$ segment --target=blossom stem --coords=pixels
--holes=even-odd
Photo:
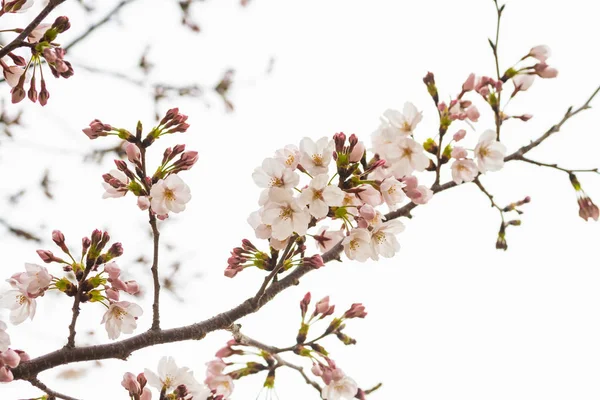
[[[52,10],[65,1],[66,0],[50,0],[48,3],[32,21],[22,32],[7,45],[0,49],[0,58],[4,57],[10,52],[17,48],[27,46],[28,44],[26,40],[30,33],[43,21],[45,17],[49,15]]]
[[[496,40],[492,47],[495,61],[496,72],[497,76],[497,80],[500,81],[501,79],[499,63],[498,48],[501,18],[504,7],[505,6],[499,7],[497,0],[494,1],[496,7],[497,15]],[[494,107],[496,127],[496,140],[500,142],[500,132],[502,121],[501,111],[500,107],[501,101],[501,91],[497,91],[497,105],[498,106]]]
[[[75,398],[67,395],[62,394],[53,390],[49,388],[43,383],[36,378],[29,379],[29,381],[33,386],[34,386],[38,388],[48,394],[49,396],[65,400],[79,400]]]
[[[568,169],[560,167],[555,163],[554,164],[538,162],[539,161],[532,160],[521,155],[514,158],[516,160],[528,163],[539,166],[551,168],[571,174],[577,172],[590,172],[600,174],[599,168],[587,169]]]

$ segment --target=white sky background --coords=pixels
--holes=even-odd
[[[257,207],[258,191],[251,178],[251,171],[278,148],[307,136],[316,139],[342,131],[368,141],[385,108],[401,108],[405,101],[413,101],[425,114],[415,136],[422,141],[436,132],[438,116],[421,80],[428,70],[435,73],[441,100],[457,93],[467,74],[494,75],[494,65],[487,39],[495,33],[495,11],[492,1],[291,1],[255,0],[244,9],[235,1],[209,1],[194,8],[203,32],[197,35],[177,26],[178,10],[168,1],[142,0],[122,10],[120,22],[109,24],[71,53],[76,75],[68,80],[50,80],[51,100],[45,108],[25,103],[27,127],[11,142],[3,140],[0,155],[4,170],[0,193],[4,197],[27,185],[31,189],[19,206],[1,213],[22,226],[37,230],[43,222],[44,246],[22,243],[1,230],[2,271],[6,279],[26,262],[38,262],[35,248],[52,248],[50,231],[61,228],[73,248],[95,228],[107,228],[114,240],[123,242],[125,253],[120,264],[128,276],[149,284],[149,271],[132,262],[140,253],[152,254],[145,213],[138,211],[133,197],[102,201],[101,174],[114,167],[108,157],[101,166],[82,163],[82,156],[94,146],[109,147],[114,139],[91,142],[79,131],[95,118],[133,131],[139,118],[148,130],[154,122],[152,100],[145,90],[114,79],[77,70],[78,63],[135,74],[138,56],[146,45],[152,43],[153,79],[179,84],[214,84],[227,66],[238,70],[231,96],[237,111],[227,115],[217,97],[207,93],[210,109],[197,100],[175,100],[163,104],[163,111],[175,105],[191,117],[189,133],[156,142],[152,156],[159,159],[165,146],[181,143],[200,152],[199,164],[182,176],[191,187],[193,198],[186,211],[161,224],[163,244],[176,244],[176,251],[162,251],[163,266],[176,259],[185,261],[177,286],[184,304],[163,293],[162,310],[163,328],[197,322],[236,305],[256,291],[265,274],[248,269],[232,280],[222,276],[230,249],[254,234],[244,220]],[[358,340],[357,346],[345,347],[334,338],[323,342],[339,365],[365,389],[383,381],[385,385],[369,399],[598,399],[600,366],[600,266],[597,255],[600,226],[579,219],[574,190],[564,173],[512,162],[501,171],[481,178],[502,206],[530,194],[533,202],[523,208],[522,227],[508,228],[508,252],[494,249],[499,215],[472,183],[435,196],[429,205],[419,207],[399,238],[403,248],[394,259],[377,262],[332,264],[303,278],[300,286],[286,290],[260,312],[241,321],[245,333],[261,341],[281,347],[293,344],[299,324],[298,302],[309,289],[317,299],[329,294],[341,313],[353,302],[364,302],[370,315],[364,320],[350,321],[346,333]],[[508,121],[502,131],[510,151],[538,136],[560,119],[569,105],[580,106],[600,83],[598,76],[598,4],[584,0],[561,2],[521,0],[507,2],[499,49],[503,71],[536,44],[548,44],[554,52],[549,62],[561,71],[558,80],[537,80],[529,91],[512,102],[507,113],[535,115],[530,122]],[[76,381],[57,379],[58,368],[40,375],[41,380],[56,390],[84,399],[127,398],[119,383],[124,372],[155,368],[161,355],[171,355],[204,378],[204,364],[230,337],[219,331],[200,341],[160,346],[136,352],[128,363],[106,360]],[[568,122],[564,130],[530,153],[532,158],[570,168],[598,167],[600,98],[594,108]],[[14,346],[36,356],[63,346],[70,317],[70,299],[40,298],[37,318],[9,330]],[[100,305],[84,304],[78,330],[80,343],[107,343]],[[316,398],[316,393],[293,371],[278,371],[276,386],[281,400]],[[41,395],[26,382],[0,386],[0,399],[28,398]],[[254,399],[260,390],[265,374],[236,383],[235,400]],[[51,168],[57,200],[48,202],[34,188],[44,168]],[[600,176],[580,174],[579,178],[587,193],[600,204]],[[73,27],[64,41],[105,11],[91,17],[60,10],[53,15],[69,14]],[[475,135],[493,126],[493,118],[481,102],[482,115]],[[138,333],[150,325],[151,299],[145,298]],[[264,73],[271,57],[275,58],[273,73]],[[82,333],[94,329],[93,338]]]

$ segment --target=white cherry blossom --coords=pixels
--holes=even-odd
[[[301,140],[300,145],[301,158],[300,163],[310,174],[315,175],[326,173],[328,172],[328,167],[332,159],[333,153],[335,146],[334,142],[328,138],[324,137],[315,142],[311,138],[306,137]]]
[[[429,165],[429,159],[425,154],[422,145],[410,138],[404,138],[399,140],[390,152],[391,159],[386,160],[390,162],[395,177],[397,178],[409,175],[414,171],[424,171]]]
[[[110,198],[117,198],[125,196],[127,192],[126,190],[118,189],[115,188],[106,182],[102,182],[105,192],[103,195],[103,199]],[[121,170],[114,169],[109,172],[111,176],[119,181],[124,185],[128,185],[129,181],[128,177]]]
[[[177,175],[173,174],[164,179],[160,179],[157,183],[153,185],[150,191],[151,203],[151,207],[154,212],[159,215],[166,215],[171,211],[175,213],[178,213],[185,210],[187,201],[188,203],[191,199],[190,187]]]
[[[406,136],[410,136],[414,134],[414,130],[423,117],[422,115],[412,103],[406,102],[403,108],[403,112],[391,109],[389,109],[384,112],[384,116],[389,120],[390,124],[398,130],[401,135]]]
[[[487,171],[498,171],[504,166],[504,159],[507,150],[504,145],[496,140],[496,132],[493,130],[486,130],[480,137],[474,151],[478,167],[480,172],[484,173]]]
[[[377,260],[379,255],[385,258],[390,258],[394,256],[396,252],[400,249],[400,245],[395,235],[403,231],[404,230],[404,226],[400,220],[391,220],[375,226],[371,234],[372,259]]]
[[[224,400],[228,400],[233,392],[234,386],[233,379],[229,375],[219,374],[217,375],[211,375],[207,376],[205,382],[210,389],[215,391],[217,396],[222,395]]]
[[[352,230],[349,235],[343,241],[344,250],[347,257],[352,260],[356,260],[360,262],[364,262],[372,256],[371,240],[371,236],[368,229],[358,228]]]
[[[323,387],[321,395],[324,400],[350,400],[354,399],[356,394],[358,390],[358,385],[351,377],[345,376],[338,380],[332,380],[327,386]]]
[[[303,189],[299,197],[298,201],[300,205],[304,206],[308,205],[310,214],[319,219],[325,217],[329,211],[329,207],[342,205],[344,198],[344,193],[339,187],[332,185],[328,185],[329,179],[328,174],[320,174],[313,178],[308,187]]]
[[[161,391],[164,389],[168,394],[174,390],[180,385],[193,386],[198,385],[198,383],[195,379],[191,370],[186,367],[178,367],[173,358],[165,356],[161,358],[158,365],[157,374],[148,369],[144,369],[144,374],[147,380],[147,384]]]
[[[131,334],[137,326],[136,319],[143,314],[142,308],[136,304],[125,301],[112,302],[103,317],[101,323],[105,324],[108,335],[110,339],[117,339],[121,333]]]
[[[285,165],[285,167],[290,169],[295,170],[300,162],[301,154],[297,146],[293,145],[288,145],[281,149],[277,150],[275,154],[275,159]]]
[[[407,185],[404,183],[399,181],[393,177],[388,177],[381,182],[380,188],[382,196],[384,201],[388,206],[391,211],[397,209],[397,204],[401,203],[406,197],[403,188]]]
[[[460,184],[464,182],[470,182],[474,180],[477,176],[479,172],[477,166],[473,160],[469,159],[462,159],[454,161],[451,167],[452,176],[453,180],[456,184]]]
[[[270,196],[271,201],[265,206],[262,217],[262,222],[267,225],[270,225],[272,230],[272,237],[278,240],[285,240],[295,232],[299,235],[305,235],[307,228],[311,218],[307,208],[302,209],[289,191],[277,187],[270,189]]]
[[[36,309],[36,303],[35,299],[28,296],[26,292],[19,290],[9,290],[0,297],[0,308],[6,308],[11,310],[10,317],[10,322],[15,325],[17,325],[25,321],[28,317],[32,320],[35,315]]]
[[[287,189],[292,189],[299,184],[299,175],[280,161],[274,158],[266,158],[263,162],[261,166],[256,168],[252,175],[253,179],[258,186],[262,188],[266,188],[277,187]]]
[[[344,238],[344,234],[342,230],[332,231],[328,231],[328,226],[322,226],[313,237],[316,239],[317,246],[322,253],[324,253],[328,251],[340,242]]]

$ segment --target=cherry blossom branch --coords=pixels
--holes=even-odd
[[[77,362],[116,358],[125,360],[134,351],[160,344],[189,340],[201,340],[208,333],[216,330],[227,329],[237,320],[257,311],[274,298],[278,294],[289,287],[297,285],[302,277],[314,269],[308,265],[300,265],[282,279],[274,282],[264,290],[263,294],[257,301],[253,296],[230,310],[219,314],[209,319],[191,325],[165,330],[150,330],[123,340],[101,345],[60,349],[20,364],[12,370],[15,379],[29,379],[36,376],[40,372],[62,365]],[[569,119],[583,110],[590,108],[589,104],[600,90],[600,86],[586,102],[578,109],[574,111],[570,108],[560,122],[551,128],[539,138],[528,145],[520,148],[505,158],[505,161],[515,160],[518,156],[526,153],[541,143],[552,134],[559,131],[560,127]],[[414,203],[410,203],[385,215],[386,220],[395,219],[401,217],[411,217],[411,211],[418,206]],[[322,255],[323,262],[327,263],[333,260],[339,260],[339,255],[344,249],[341,241]],[[432,191],[436,193],[458,186],[453,180],[442,184],[433,184]]]
[[[156,216],[151,209],[148,210],[149,218],[149,223],[151,227],[153,235],[153,261],[151,269],[153,280],[154,292],[152,310],[153,308],[153,320],[151,330],[160,330],[160,283],[158,271],[159,243],[160,233],[158,229]],[[150,189],[149,185],[146,181],[147,176],[146,159],[146,150],[139,140],[136,144],[140,151],[140,155],[142,168],[141,171],[144,185],[145,185],[147,193],[150,193]]]
[[[278,353],[282,352],[282,350],[262,343],[241,333],[239,324],[233,324],[230,329],[234,338],[238,343],[251,346],[268,352],[278,363],[275,367],[276,368],[283,366],[288,367],[297,371],[300,373],[307,383],[321,393],[322,387],[316,382],[310,379],[310,378],[304,371],[303,367],[293,364],[283,359]]]
[[[524,162],[543,167],[547,167],[561,171],[571,174],[577,172],[591,172],[595,173],[600,174],[599,168],[587,169],[568,169],[560,167],[555,163],[553,164],[539,162],[525,157],[519,154],[514,160],[520,161]]]
[[[116,14],[126,5],[135,1],[136,0],[121,0],[117,5],[106,14],[102,19],[95,23],[89,26],[85,31],[64,47],[65,51],[70,49],[88,36],[97,29],[111,20],[112,17]]]
[[[79,400],[75,398],[67,395],[62,394],[53,390],[49,388],[43,383],[36,378],[32,378],[28,380],[32,385],[38,388],[46,393],[50,396],[61,399],[68,400]]]
[[[500,81],[501,79],[499,63],[498,48],[500,28],[501,18],[505,5],[499,7],[497,0],[494,1],[496,7],[497,15],[496,39],[494,44],[490,39],[489,41],[491,48],[492,46],[494,57],[497,76],[497,80]],[[500,109],[501,99],[501,91],[497,91],[497,101],[496,106],[493,107],[495,115],[496,131],[496,140],[500,141],[500,131],[502,123],[502,114]]]
[[[289,240],[287,245],[282,254],[276,266],[270,274],[264,279],[263,283],[254,297],[253,301],[258,304],[258,303],[264,294],[269,282],[274,279],[283,266],[284,263],[288,256],[290,251],[295,243],[298,235],[293,235]]]
[[[84,284],[90,271],[91,271],[95,264],[95,259],[93,264],[87,265],[81,276],[81,278],[77,280],[79,285],[78,286],[77,291],[74,297],[74,300],[72,308],[72,318],[71,322],[69,326],[69,334],[67,343],[64,348],[70,349],[75,347],[76,325],[77,320],[80,313],[81,296],[84,290]]]
[[[5,56],[12,51],[20,47],[26,46],[29,44],[25,41],[29,35],[44,19],[48,15],[52,12],[55,8],[66,0],[49,0],[48,4],[42,10],[22,32],[8,44],[0,49],[0,58]]]
[[[596,89],[584,104],[573,112],[573,106],[569,107],[560,122],[554,125],[541,136],[527,145],[523,146],[513,153],[505,158],[505,162],[517,159],[530,151],[539,145],[553,134],[559,132],[564,123],[574,116],[583,111],[591,108],[590,103],[600,91],[600,85]]]
[[[479,189],[487,196],[491,203],[491,206],[497,208],[500,213],[503,222],[504,222],[503,209],[502,207],[498,206],[498,205],[493,199],[494,196],[490,194],[487,190],[482,184],[479,179],[479,177],[478,177],[474,179],[473,183],[476,184]]]

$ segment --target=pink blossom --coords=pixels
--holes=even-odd
[[[531,49],[528,55],[540,61],[541,62],[545,62],[551,55],[551,49],[546,45],[539,45],[532,48]]]
[[[270,197],[272,201],[266,205],[262,217],[262,222],[271,226],[273,239],[281,240],[285,240],[295,232],[299,235],[305,235],[311,217],[307,209],[302,209],[289,191],[275,187],[270,190]]]
[[[117,339],[121,333],[131,334],[137,326],[136,319],[144,313],[139,305],[125,301],[112,302],[103,317],[101,323],[104,324],[110,339]]]
[[[396,110],[389,109],[384,112],[384,116],[394,128],[396,128],[401,135],[406,137],[408,136],[412,136],[417,125],[422,119],[422,112],[419,112],[415,106],[409,102],[405,102],[402,113]]]
[[[518,92],[519,91],[525,91],[529,89],[532,85],[535,79],[536,78],[532,75],[526,74],[519,74],[512,78],[515,89],[514,93]]]
[[[349,236],[346,237],[343,241],[344,250],[347,257],[352,260],[356,260],[360,262],[364,262],[372,256],[371,239],[371,235],[367,229],[357,228],[351,231]]]
[[[476,77],[474,73],[471,73],[463,84],[462,87],[462,91],[464,92],[468,92],[473,90],[475,86],[475,83]]]
[[[0,297],[0,308],[7,308],[11,310],[10,317],[11,324],[17,325],[25,321],[28,317],[32,320],[35,315],[36,307],[36,303],[35,299],[28,296],[24,291],[18,290],[9,290]]]
[[[558,70],[554,68],[548,66],[547,64],[543,63],[539,63],[534,66],[535,73],[542,78],[547,79],[552,78],[556,78],[558,74]]]
[[[135,375],[129,372],[126,372],[123,377],[121,384],[125,389],[129,392],[130,396],[138,395],[140,394],[142,390],[141,389],[140,384],[137,380]]]
[[[281,149],[277,150],[275,154],[275,159],[285,166],[285,167],[290,169],[295,170],[300,162],[301,154],[297,146],[293,145],[288,145]]]
[[[264,209],[261,208],[260,210],[252,212],[248,218],[247,221],[255,231],[255,234],[258,239],[269,239],[272,233],[270,225],[262,224],[262,213]]]
[[[422,205],[427,203],[433,196],[433,191],[428,187],[424,185],[420,185],[415,188],[406,191],[407,196],[416,204]]]
[[[429,159],[425,154],[422,145],[410,138],[399,139],[396,145],[390,153],[390,160],[392,169],[396,178],[409,175],[414,171],[424,171],[429,165]]]
[[[397,205],[402,202],[405,198],[405,194],[402,189],[407,185],[404,183],[399,181],[393,177],[388,177],[381,182],[380,189],[384,201],[388,206],[391,211],[397,209]]]
[[[455,161],[452,165],[452,177],[455,183],[460,184],[464,182],[469,182],[473,181],[479,172],[477,166],[473,160],[469,159],[461,159]]]
[[[137,205],[140,209],[140,210],[144,211],[150,208],[150,201],[148,197],[146,196],[139,196],[137,200]]]
[[[285,164],[274,158],[266,158],[263,162],[261,167],[257,167],[252,175],[253,179],[258,186],[262,188],[266,188],[277,187],[287,189],[292,189],[299,184],[299,176],[292,168],[287,168]]]
[[[364,154],[366,149],[364,143],[362,142],[358,142],[354,147],[350,153],[349,156],[349,160],[352,164],[353,163],[359,162],[362,158]]]
[[[401,232],[404,230],[404,226],[400,220],[389,220],[374,227],[371,233],[371,241],[370,241],[372,252],[371,256],[374,260],[378,260],[378,256],[380,255],[385,258],[390,258],[394,256],[396,252],[400,249],[400,245],[395,235],[396,234]]]
[[[19,81],[21,77],[25,72],[25,68],[18,66],[9,66],[11,67],[3,68],[3,73],[7,83],[9,84],[9,86],[13,88],[17,86]]]
[[[178,213],[184,211],[186,207],[186,203],[191,200],[191,195],[189,186],[185,184],[181,178],[177,175],[173,174],[168,176],[165,180],[162,179],[152,186],[150,193],[152,210],[157,214],[162,215],[166,215],[170,212]]]
[[[22,13],[28,10],[34,4],[34,0],[8,0],[3,2],[4,8],[3,6],[3,11],[9,13]]]
[[[458,131],[453,135],[453,140],[457,142],[463,139],[466,135],[466,130],[462,129]]]
[[[0,369],[0,382],[3,383],[7,383],[13,381],[14,379],[12,372],[8,366],[1,366]]]
[[[216,359],[211,361],[207,363],[206,362],[207,368],[207,375],[220,375],[226,367],[227,365],[222,359],[218,358]]]
[[[46,31],[50,28],[52,24],[48,23],[41,23],[29,34],[27,40],[31,43],[37,43],[44,35]]]
[[[229,399],[233,392],[234,386],[233,379],[228,375],[208,375],[205,381],[206,385],[213,391],[214,391],[216,396],[223,396],[222,399],[224,400]]]
[[[329,183],[329,178],[327,174],[320,174],[312,179],[308,187],[304,188],[298,199],[298,204],[302,206],[308,206],[308,209],[311,215],[318,219],[326,217],[330,207],[342,206],[344,196],[344,192],[337,186],[327,184]]]
[[[125,149],[128,159],[131,163],[140,163],[141,159],[141,153],[139,147],[133,143],[128,143],[125,147]]]
[[[365,203],[375,207],[383,203],[383,199],[381,193],[371,185],[367,184],[364,184],[357,186],[358,191],[357,195],[360,200]]]
[[[103,197],[104,199],[109,198],[117,198],[125,196],[128,190],[126,185],[129,185],[129,178],[121,171],[116,169],[112,169],[108,175],[104,177],[105,181],[102,184],[105,190]],[[106,181],[108,178],[109,182]]]
[[[301,166],[314,176],[319,174],[328,173],[328,167],[332,159],[335,143],[326,137],[321,138],[316,143],[311,138],[306,137],[301,140],[300,145],[301,158],[300,160]]]
[[[327,386],[323,387],[321,395],[324,400],[352,400],[355,396],[358,391],[358,387],[355,381],[351,378],[347,376],[340,377],[336,374],[334,375],[339,379],[332,379]]]
[[[507,150],[505,146],[496,140],[496,132],[492,130],[486,130],[480,137],[474,151],[479,171],[483,173],[487,171],[498,171],[504,166],[504,159]]]
[[[19,354],[15,351],[11,349],[9,349],[5,351],[0,353],[0,365],[3,364],[7,365],[12,368],[16,368],[19,364],[21,361]]]

